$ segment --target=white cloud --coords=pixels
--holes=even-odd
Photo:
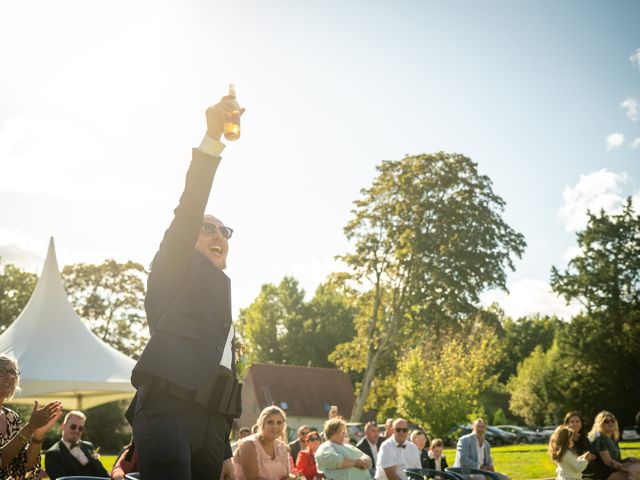
[[[633,65],[637,68],[640,69],[640,48],[637,48],[631,55],[629,59],[632,64]]]
[[[633,140],[631,144],[631,147],[635,149],[640,148],[640,138],[637,138]]]
[[[618,211],[624,198],[621,193],[620,185],[628,180],[626,174],[618,174],[602,169],[587,175],[581,175],[578,183],[574,186],[566,186],[563,192],[563,198],[564,202],[558,213],[559,218],[563,221],[567,231],[575,231],[585,227],[587,220],[586,211],[598,212],[602,209],[608,212],[614,212]]]
[[[580,305],[576,303],[566,304],[565,300],[554,293],[548,283],[534,279],[523,279],[508,285],[509,293],[498,291],[490,291],[482,296],[482,303],[486,306],[496,301],[510,318],[515,319],[536,314],[545,315],[554,315],[566,320],[576,315],[580,310]]]
[[[609,134],[606,139],[607,146],[607,150],[610,150],[614,148],[620,147],[624,142],[624,135],[620,133],[616,132],[615,133]]]
[[[626,110],[625,115],[634,122],[638,121],[639,116],[638,103],[636,99],[629,97],[627,97],[620,105]]]
[[[16,230],[13,230],[0,228],[0,257],[4,263],[10,263],[28,271],[37,272],[41,269],[47,246],[46,242],[36,239]]]

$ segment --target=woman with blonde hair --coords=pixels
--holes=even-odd
[[[286,426],[286,416],[283,410],[275,406],[269,406],[262,411],[257,421],[258,429],[256,433],[240,440],[233,456],[233,462],[236,476],[236,480],[284,480],[289,478],[289,455],[285,436]]]
[[[19,377],[20,373],[15,359],[2,355],[0,359],[0,479],[10,478],[18,480],[28,477],[36,478],[40,470],[40,453],[44,436],[53,426],[60,416],[63,405],[59,402],[52,402],[40,408],[36,401],[30,420],[23,425],[17,413],[2,404],[6,401],[12,399],[15,393],[19,388]]]
[[[551,458],[556,464],[557,480],[581,480],[583,472],[591,461],[595,459],[594,455],[588,452],[579,456],[574,452],[575,444],[575,431],[564,425],[560,425],[554,432],[550,438],[548,453]]]
[[[315,455],[318,471],[323,473],[325,478],[335,480],[372,480],[368,470],[371,468],[371,458],[366,454],[350,444],[347,437],[347,426],[345,421],[339,417],[335,417],[324,423],[324,434],[326,441],[320,445]]]
[[[640,479],[640,463],[638,459],[634,458],[627,458],[622,460],[618,444],[619,436],[619,429],[617,421],[614,415],[607,411],[601,411],[596,417],[591,431],[589,435],[591,450],[597,457],[588,470],[588,472],[598,479],[609,480],[636,480]]]

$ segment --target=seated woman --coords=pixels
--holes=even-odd
[[[134,445],[132,440],[123,450],[116,461],[111,472],[111,480],[124,480],[126,474],[134,472],[139,472],[138,455]]]
[[[269,406],[262,411],[257,422],[258,428],[257,433],[241,439],[233,456],[233,463],[235,468],[236,480],[284,480],[289,478],[289,455],[286,442],[283,440],[286,429],[286,415],[281,409],[275,406]]]
[[[444,445],[443,441],[438,438],[434,438],[431,442],[430,447],[428,453],[428,462],[427,466],[422,468],[428,468],[440,471],[444,471],[448,466],[445,456],[443,455]]]
[[[601,411],[596,417],[591,432],[589,433],[590,449],[596,456],[595,461],[590,464],[587,473],[591,474],[594,478],[604,480],[637,480],[640,476],[640,462],[635,458],[622,459],[618,444],[619,434],[619,430],[616,418],[613,414],[607,411]]]
[[[591,461],[595,459],[594,455],[588,452],[578,455],[575,451],[575,440],[574,442],[575,431],[563,425],[556,428],[550,439],[548,453],[557,466],[556,471],[556,480],[581,480],[583,472]]]
[[[411,431],[409,436],[409,440],[418,447],[420,454],[420,459],[422,468],[429,468],[428,465],[429,461],[428,450],[426,447],[427,441],[426,435],[423,430],[419,429],[415,429]]]
[[[26,478],[27,476],[37,478],[40,470],[40,452],[44,436],[53,426],[59,418],[62,411],[62,404],[58,402],[52,402],[41,408],[36,401],[31,417],[24,427],[17,413],[2,404],[7,400],[12,399],[19,386],[19,371],[15,360],[3,355],[0,359],[0,478],[5,479],[10,478],[18,480]]]
[[[347,428],[346,423],[340,416],[327,421],[324,426],[324,435],[327,440],[319,446],[315,456],[318,471],[323,473],[325,477],[334,480],[372,480],[368,470],[371,466],[371,461],[370,457],[349,443],[346,434]]]
[[[563,425],[567,427],[574,432],[573,440],[574,444],[573,450],[577,455],[581,455],[589,451],[590,444],[587,435],[583,419],[578,411],[569,411],[564,417]]]
[[[320,438],[318,433],[312,430],[306,437],[306,448],[300,451],[297,459],[296,466],[298,473],[305,476],[307,480],[313,480],[316,476],[320,477],[317,471],[317,467],[315,457],[315,453],[318,449],[320,445]]]

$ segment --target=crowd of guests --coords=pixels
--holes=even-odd
[[[322,432],[304,425],[298,429],[296,440],[286,443],[286,413],[276,405],[263,409],[252,430],[246,428],[240,429],[238,440],[233,447],[232,467],[236,480],[287,480],[295,476],[300,480],[318,480],[322,478],[340,480],[406,480],[405,468],[422,468],[443,471],[449,466],[443,453],[444,442],[436,437],[430,441],[422,429],[410,430],[407,421],[401,418],[386,420],[383,433],[375,422],[368,422],[364,428],[364,437],[354,446],[350,444],[346,421],[332,410]],[[603,410],[595,418],[591,430],[587,434],[584,420],[578,412],[569,412],[550,438],[548,453],[557,466],[557,480],[640,480],[640,458],[622,458],[619,446],[620,431],[615,415]],[[29,421],[24,424],[16,413],[4,405],[19,388],[19,373],[17,361],[0,355],[0,479],[38,478],[41,474],[40,452],[44,436],[56,423],[63,413],[60,401],[41,406],[36,402]],[[81,439],[87,418],[82,411],[71,411],[65,416],[61,426],[61,439],[46,451],[44,465],[51,480],[70,475],[85,475],[123,480],[126,473],[138,471],[137,455],[133,444],[127,445],[117,460],[110,474],[105,470],[93,445]],[[496,478],[509,478],[495,471],[490,445],[485,439],[486,423],[479,418],[473,422],[472,432],[459,438],[453,467],[489,472]],[[471,475],[473,480],[482,476]]]
[[[596,415],[590,433],[586,433],[585,423],[582,417],[578,412],[573,411],[567,413],[564,418],[563,425],[557,427],[550,439],[548,453],[556,465],[557,480],[572,480],[586,478],[598,480],[640,480],[640,459],[632,457],[622,458],[618,443],[620,436],[620,430],[616,417],[608,411],[602,411]]]
[[[405,468],[428,468],[441,471],[449,467],[443,454],[444,442],[437,438],[429,442],[424,431],[417,429],[410,431],[407,421],[401,418],[387,420],[383,433],[374,421],[365,424],[363,437],[354,447],[349,440],[347,425],[344,419],[336,414],[330,416],[322,431],[303,425],[297,430],[297,438],[288,444],[285,439],[286,415],[279,407],[271,406],[262,411],[252,433],[244,436],[234,446],[233,462],[237,480],[283,480],[292,476],[302,480],[318,480],[322,478],[337,480],[406,480]]]

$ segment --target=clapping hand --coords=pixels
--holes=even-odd
[[[38,401],[35,401],[31,417],[28,422],[34,427],[36,436],[41,437],[49,430],[50,430],[60,417],[62,412],[62,403],[58,401],[51,402],[40,408]]]

